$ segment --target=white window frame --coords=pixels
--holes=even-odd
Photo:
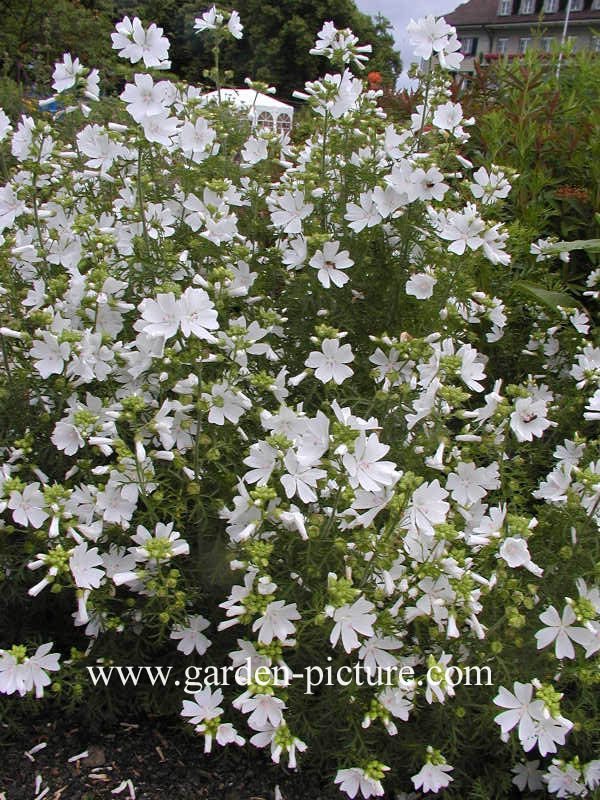
[[[592,3],[590,11],[591,10],[600,10],[600,0],[593,0]]]
[[[523,55],[525,54],[533,41],[533,37],[521,37],[519,41],[519,53]]]
[[[559,9],[559,4],[558,0],[544,0],[544,4],[543,9],[544,13],[558,13]]]
[[[535,0],[521,0],[521,4],[519,14],[531,14],[535,13]]]
[[[466,56],[470,56],[474,54],[475,37],[463,37],[461,40],[461,52]]]
[[[552,47],[555,41],[555,37],[549,36],[545,37],[542,37],[541,42],[541,48],[543,52],[549,53],[552,51]]]
[[[276,129],[277,133],[286,133],[290,132],[292,125],[292,118],[288,112],[280,112],[277,118],[276,123]]]
[[[496,45],[496,50],[499,54],[503,55],[507,53],[508,49],[508,38],[498,38]]]
[[[258,111],[257,120],[257,128],[265,128],[269,130],[275,130],[275,121],[272,113],[266,110]]]
[[[571,0],[571,11],[580,11],[584,10],[584,0]]]
[[[498,16],[507,16],[512,14],[513,10],[513,0],[500,0],[498,10]]]

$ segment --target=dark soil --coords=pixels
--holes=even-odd
[[[274,800],[277,784],[285,800],[338,800],[342,797],[336,787],[321,785],[315,775],[290,774],[270,762],[268,755],[250,746],[221,748],[216,744],[211,755],[203,755],[204,740],[202,736],[191,736],[182,729],[180,720],[131,715],[134,721],[114,723],[100,734],[70,719],[30,719],[20,736],[0,741],[0,800],[28,800],[43,796],[44,800],[134,800],[181,800]],[[29,756],[25,753],[44,741],[47,746]],[[112,793],[125,781],[132,781],[117,794]],[[85,751],[89,754],[75,761],[69,760]],[[36,793],[36,776],[40,785]]]

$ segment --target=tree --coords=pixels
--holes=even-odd
[[[40,94],[49,93],[54,62],[61,59],[64,52],[70,52],[88,66],[100,68],[103,93],[118,88],[120,78],[131,73],[131,66],[123,62],[112,49],[110,35],[115,23],[127,15],[131,18],[138,15],[145,25],[155,21],[171,42],[172,73],[181,79],[197,84],[205,82],[204,72],[213,66],[212,44],[208,37],[195,35],[193,28],[194,21],[210,4],[210,0],[77,0],[0,0],[0,12],[3,22],[0,32],[0,52],[4,60],[2,73],[27,86],[35,85]],[[243,86],[247,76],[275,86],[280,97],[289,99],[295,89],[302,88],[306,81],[314,80],[330,66],[324,59],[308,55],[325,20],[332,20],[338,28],[351,28],[362,44],[369,43],[374,47],[370,67],[380,73],[385,83],[393,86],[401,71],[401,57],[395,49],[389,21],[379,14],[375,19],[360,12],[352,0],[239,0],[233,4],[239,12],[244,26],[244,39],[227,41],[223,46],[222,64],[232,71],[232,85]]]
[[[380,14],[374,19],[360,12],[352,0],[286,0],[279,2],[260,0],[239,0],[233,4],[240,14],[244,29],[243,40],[224,43],[222,63],[233,72],[233,84],[243,86],[245,76],[264,81],[276,87],[280,97],[289,99],[295,89],[301,88],[307,80],[314,80],[328,68],[327,62],[308,54],[324,21],[332,20],[337,28],[351,28],[362,43],[370,43],[373,47],[371,67],[380,72],[385,82],[393,86],[402,69],[400,54],[395,50],[389,22]],[[138,15],[146,23],[153,21],[162,27],[172,43],[171,52],[173,71],[183,79],[196,83],[203,81],[203,72],[214,64],[211,44],[206,37],[199,37],[194,34],[193,21],[210,3],[187,2],[179,3],[174,0],[122,0],[115,2],[118,20],[125,13]]]

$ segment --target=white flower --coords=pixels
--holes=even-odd
[[[407,295],[411,295],[421,300],[431,298],[433,294],[433,289],[437,282],[433,275],[425,273],[418,273],[411,276],[406,284],[405,289]]]
[[[493,167],[489,174],[483,166],[473,174],[475,182],[470,185],[471,192],[475,198],[479,199],[484,204],[489,204],[507,197],[511,189],[511,185],[505,177],[503,172],[497,168]]]
[[[542,400],[535,400],[531,397],[519,397],[515,403],[515,410],[511,413],[510,420],[510,427],[514,432],[519,442],[527,441],[531,442],[534,437],[541,437],[547,428],[557,424],[547,419],[547,410],[546,403]]]
[[[522,792],[527,788],[531,791],[537,791],[543,788],[543,784],[541,779],[543,773],[538,769],[539,765],[539,760],[535,760],[516,764],[511,770],[515,776],[511,782],[516,785],[518,789]]]
[[[240,17],[238,12],[236,10],[232,10],[227,24],[227,28],[232,36],[237,39],[241,39],[243,35],[243,26],[240,21]]]
[[[593,791],[595,789],[600,785],[600,760],[596,759],[585,764],[583,768],[583,773],[586,785]]]
[[[209,422],[217,425],[224,425],[226,419],[234,424],[238,423],[241,416],[253,406],[249,398],[241,392],[234,391],[226,383],[215,383],[211,388],[211,394],[203,393],[202,398],[211,404],[208,419]]]
[[[309,265],[318,270],[317,276],[322,285],[326,288],[330,288],[330,284],[332,283],[339,287],[343,286],[349,279],[347,275],[342,271],[355,264],[348,256],[349,254],[347,250],[339,252],[339,242],[335,241],[333,242],[326,242],[323,246],[323,250],[317,250],[315,254],[309,261]]]
[[[17,217],[24,213],[26,209],[25,203],[20,199],[10,184],[0,188],[0,232],[6,228],[10,228],[14,223]]]
[[[221,12],[217,10],[214,4],[209,10],[204,12],[201,17],[195,18],[194,30],[201,32],[205,30],[214,30],[222,25],[224,18]]]
[[[134,77],[134,84],[127,83],[120,97],[126,104],[126,109],[136,122],[141,122],[147,117],[160,114],[166,110],[167,102],[168,84],[164,81],[155,84],[151,75],[137,73]]]
[[[544,776],[544,780],[548,785],[548,791],[554,794],[559,798],[570,798],[583,796],[587,794],[586,787],[578,781],[581,779],[581,772],[572,765],[555,760],[553,764],[549,766],[548,771]]]
[[[353,768],[338,770],[334,783],[339,785],[340,790],[345,792],[351,798],[355,798],[359,790],[363,798],[377,797],[384,795],[384,790],[381,782],[368,776],[363,769],[354,766]]]
[[[278,459],[278,451],[265,441],[261,441],[252,445],[250,449],[250,455],[244,459],[243,463],[253,468],[245,474],[244,479],[247,483],[255,483],[259,486],[264,486],[268,481]]]
[[[298,457],[293,449],[289,449],[284,458],[284,465],[287,471],[280,479],[287,496],[290,500],[296,493],[302,501],[307,503],[317,501],[317,495],[313,490],[317,485],[317,481],[326,477],[327,473],[321,469],[315,468],[313,464],[307,463]]]
[[[535,575],[541,576],[544,571],[532,562],[527,543],[522,537],[509,537],[504,540],[499,551],[499,557],[506,561],[509,567],[514,568],[524,566]]]
[[[20,654],[16,657],[14,651],[18,648],[14,648],[10,651],[0,650],[0,693],[11,694],[17,691],[22,696],[35,687],[36,698],[42,698],[44,687],[50,685],[51,680],[47,673],[59,670],[59,654],[50,652],[54,643],[50,642],[38,647],[35,654],[29,658]]]
[[[485,230],[485,224],[480,217],[474,204],[468,203],[463,212],[449,210],[445,215],[442,211],[439,216],[440,223],[438,231],[440,237],[452,243],[447,247],[449,251],[458,255],[463,255],[467,246],[472,250],[476,250],[484,243],[480,234]]]
[[[142,59],[147,67],[169,68],[171,64],[168,60],[169,42],[167,38],[163,36],[163,29],[157,27],[153,22],[145,31],[138,17],[134,17],[131,34],[132,40],[129,45],[118,54],[128,58],[133,65]]]
[[[283,195],[271,195],[268,200],[273,224],[288,234],[300,234],[302,230],[302,220],[311,214],[314,207],[312,203],[306,203],[304,197],[304,193],[298,190],[293,193],[287,190]]]
[[[69,561],[69,566],[76,585],[80,588],[85,588],[90,589],[99,587],[104,576],[104,570],[96,568],[103,563],[103,559],[98,553],[98,549],[94,547],[88,550],[87,543],[83,542],[75,547]]]
[[[265,610],[264,615],[258,619],[254,621],[252,628],[254,632],[259,631],[258,641],[269,646],[275,637],[284,643],[296,630],[292,620],[300,620],[301,616],[298,611],[295,603],[286,605],[284,600],[270,602]]]
[[[55,68],[53,74],[53,87],[55,91],[59,93],[74,86],[76,81],[77,75],[81,73],[84,68],[77,57],[74,61],[69,53],[63,54],[63,63],[59,62],[55,64]]]
[[[346,365],[354,360],[354,355],[349,344],[340,345],[338,339],[323,339],[321,352],[315,351],[311,352],[304,365],[315,370],[315,377],[323,383],[327,383],[332,380],[338,385],[352,375],[354,371]]]
[[[267,158],[268,154],[268,142],[264,139],[251,136],[246,142],[241,153],[242,158],[245,163],[250,165],[255,164]]]
[[[453,131],[458,128],[463,119],[463,113],[461,104],[449,101],[438,106],[435,111],[433,118],[433,123],[438,129],[443,130]]]
[[[31,357],[36,360],[35,367],[43,379],[47,379],[51,374],[61,374],[64,368],[64,362],[69,358],[70,350],[70,345],[66,342],[60,343],[57,337],[49,331],[44,330],[39,333],[43,341],[36,339],[30,351]]]
[[[483,499],[489,490],[500,488],[499,467],[495,462],[486,468],[476,467],[473,462],[467,463],[459,462],[456,473],[452,473],[448,476],[446,487],[451,493],[453,499],[462,506],[467,507]]]
[[[219,717],[223,710],[220,705],[223,701],[222,689],[216,689],[213,694],[209,686],[205,688],[195,693],[193,701],[184,700],[181,716],[185,717],[189,717],[188,722],[193,725],[198,725],[206,721]]]
[[[379,212],[372,191],[361,193],[359,198],[360,206],[350,201],[347,205],[345,218],[349,223],[349,227],[357,233],[361,231],[366,227],[373,227],[381,222],[382,218]]]
[[[248,726],[254,730],[261,731],[268,724],[278,727],[281,723],[283,719],[282,711],[286,708],[285,703],[280,699],[272,695],[259,693],[247,698],[241,703],[240,710],[244,713],[252,712],[247,721]]]
[[[551,606],[539,615],[540,620],[547,626],[536,633],[537,649],[543,649],[555,641],[555,654],[557,659],[575,659],[575,652],[571,640],[587,648],[591,645],[595,635],[586,628],[572,625],[576,620],[576,616],[572,606],[567,604],[563,611],[562,620],[555,607]]]
[[[0,142],[4,140],[9,132],[13,129],[9,118],[1,108],[0,110]]]
[[[180,325],[183,336],[187,338],[192,334],[199,338],[212,343],[217,341],[213,335],[207,331],[219,328],[217,312],[213,303],[204,289],[188,287],[184,292],[179,302],[180,312]]]
[[[447,787],[453,779],[448,773],[452,771],[453,767],[445,763],[435,764],[428,761],[417,774],[411,777],[411,779],[416,789],[421,789],[425,793],[430,791],[437,793],[441,789]]]
[[[448,492],[440,486],[439,480],[437,479],[430,483],[424,483],[414,491],[411,501],[406,511],[406,515],[402,524],[422,534],[434,536],[434,525],[444,523],[450,506],[444,499],[448,496]]]
[[[354,442],[354,453],[347,453],[342,457],[343,464],[348,473],[350,485],[354,488],[360,486],[368,492],[377,492],[384,486],[393,485],[398,478],[398,474],[395,470],[395,463],[388,461],[380,461],[389,450],[389,446],[381,443],[376,433],[371,433],[367,439],[364,429]]]
[[[194,651],[201,655],[203,655],[211,644],[210,640],[202,633],[211,623],[200,615],[192,615],[188,617],[185,625],[178,625],[174,627],[170,635],[170,639],[179,640],[177,649],[188,656]]]
[[[508,736],[509,732],[518,725],[518,733],[521,743],[528,742],[535,734],[535,724],[534,720],[542,717],[546,711],[544,702],[540,700],[532,700],[533,692],[533,685],[529,683],[514,682],[514,694],[508,691],[505,687],[501,686],[498,693],[493,702],[497,705],[508,710],[497,715],[494,720],[501,727],[503,738]]]
[[[172,291],[165,294],[158,294],[156,300],[148,299],[142,300],[138,307],[143,316],[139,328],[142,332],[151,337],[159,336],[169,339],[177,333],[184,312],[182,306],[176,299]]]
[[[334,648],[340,638],[347,654],[361,645],[357,633],[367,636],[374,636],[373,625],[376,619],[376,615],[371,613],[376,606],[361,595],[352,605],[347,604],[336,609],[333,616],[335,624],[330,635],[330,641]]]
[[[13,521],[23,526],[31,526],[35,528],[40,528],[43,523],[49,516],[43,509],[45,503],[44,496],[39,489],[39,482],[34,482],[26,486],[22,493],[16,490],[12,490],[8,502],[8,506],[13,512]]]
[[[454,32],[454,28],[446,23],[442,17],[436,20],[433,15],[428,15],[415,22],[412,17],[406,29],[409,35],[409,40],[414,49],[414,54],[426,60],[430,58],[433,52],[440,52],[448,44],[449,36]]]

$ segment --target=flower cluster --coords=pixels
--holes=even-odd
[[[475,767],[466,753],[475,723],[491,753],[519,754],[503,784],[570,797],[596,791],[600,778],[589,718],[600,650],[600,597],[596,543],[600,521],[600,347],[593,319],[562,296],[516,279],[524,267],[543,274],[537,260],[559,256],[541,229],[531,250],[503,224],[510,172],[490,162],[479,164],[469,149],[469,127],[444,71],[461,63],[455,31],[443,20],[428,17],[408,27],[419,56],[432,62],[420,106],[399,126],[378,107],[379,94],[349,71],[369,51],[349,32],[326,22],[312,52],[330,57],[340,68],[297,92],[312,113],[312,129],[301,142],[257,128],[225,102],[212,102],[198,90],[139,72],[111,102],[111,121],[87,105],[91,75],[68,53],[54,70],[55,89],[73,101],[69,127],[26,116],[14,125],[0,112],[0,144],[13,159],[0,198],[0,335],[3,369],[0,412],[6,434],[0,452],[0,560],[13,596],[41,606],[61,594],[61,640],[71,625],[83,659],[113,658],[115,642],[189,662],[191,657],[239,674],[241,686],[205,684],[178,709],[210,751],[215,744],[259,747],[291,769],[321,751],[333,782],[350,798],[383,796],[385,790],[466,793]],[[60,661],[49,642],[29,651],[12,624],[0,660],[0,692],[41,697]],[[112,39],[121,56],[152,70],[167,67],[168,43],[158,28],[124,18]],[[197,31],[240,39],[240,17],[212,6],[194,22]],[[512,686],[460,683],[466,665],[510,671]],[[294,679],[305,671],[322,682],[314,694]],[[587,287],[593,299],[600,276],[592,272]],[[420,681],[418,669],[440,679]]]

